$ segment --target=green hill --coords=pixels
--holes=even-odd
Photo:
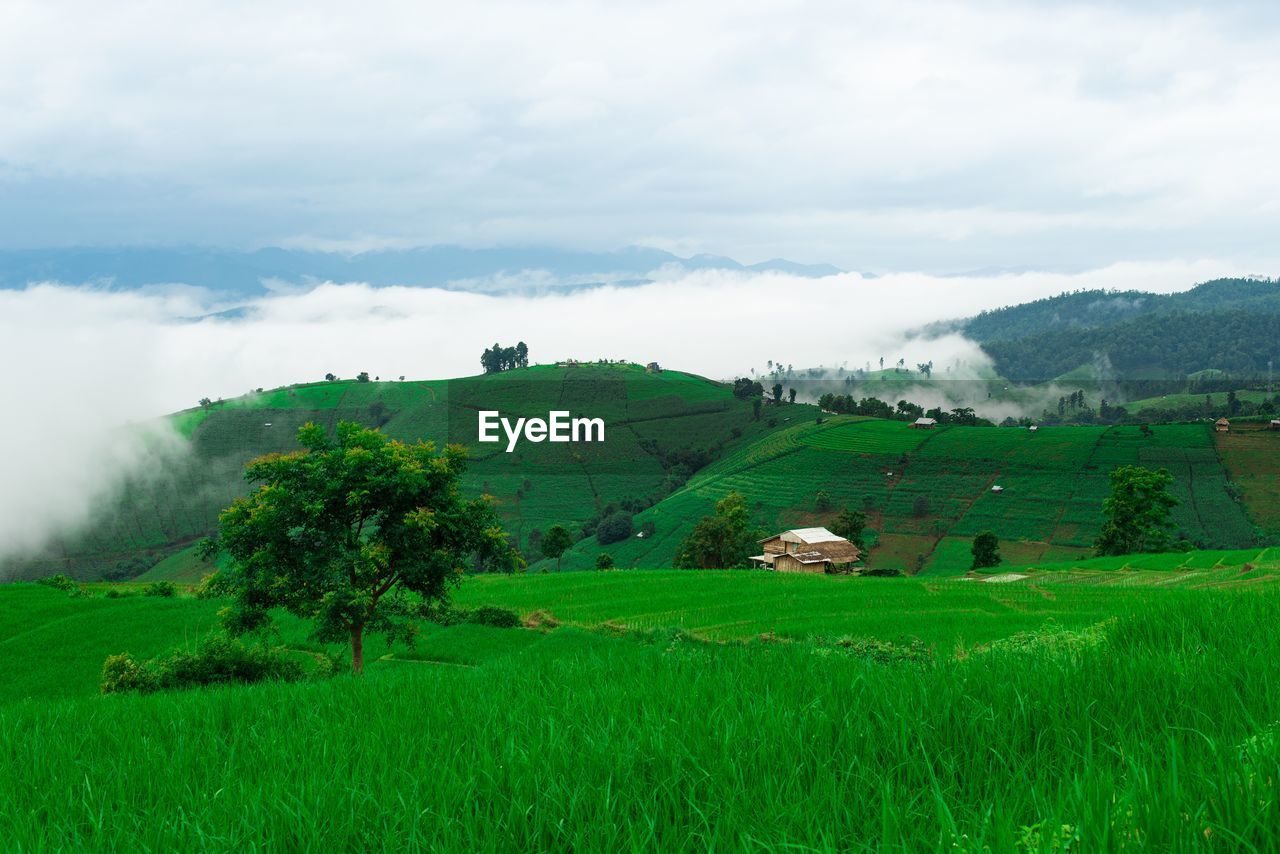
[[[1041,382],[1105,360],[1105,379],[1182,381],[1189,375],[1211,369],[1240,377],[1262,377],[1277,356],[1276,343],[1280,338],[1280,282],[1262,279],[1223,279],[1207,282],[1183,293],[1163,295],[1133,291],[1088,291],[1066,294],[987,312],[958,324],[958,329],[979,342],[994,361],[1001,374],[1019,382]]]
[[[563,559],[564,568],[589,568],[600,551],[607,551],[620,566],[669,566],[676,547],[698,519],[711,512],[714,502],[735,490],[746,497],[757,524],[767,532],[831,522],[843,505],[865,510],[870,518],[872,566],[950,575],[968,570],[972,537],[986,529],[998,533],[1007,563],[1072,560],[1088,556],[1101,525],[1101,504],[1109,489],[1109,471],[1124,464],[1166,468],[1175,476],[1174,494],[1181,502],[1172,515],[1178,532],[1203,548],[1244,548],[1280,533],[1280,433],[1257,430],[1216,436],[1207,425],[1161,425],[1148,438],[1136,427],[1045,427],[1036,432],[1017,428],[949,426],[930,431],[912,430],[903,422],[840,417],[788,427],[714,463],[674,494],[634,517],[637,527],[648,523],[653,533],[602,547],[592,539],[582,541]],[[816,506],[820,490],[830,498],[826,510]]]
[[[185,451],[134,477],[81,533],[57,540],[43,553],[7,568],[28,578],[60,571],[81,578],[134,577],[163,563],[148,577],[197,578],[205,569],[188,550],[215,529],[218,511],[248,488],[242,478],[243,465],[257,455],[294,450],[297,427],[310,420],[330,428],[342,419],[377,426],[396,439],[463,443],[473,455],[463,488],[493,495],[514,542],[528,550],[531,535],[557,523],[580,525],[614,503],[640,509],[664,497],[706,463],[786,424],[771,408],[757,421],[749,402],[734,398],[728,386],[676,371],[650,373],[634,365],[535,366],[537,367],[450,381],[363,382],[344,381],[303,384],[216,403],[172,416],[174,427],[185,439]],[[566,444],[522,442],[509,454],[505,444],[477,443],[477,412],[482,409],[500,410],[505,417],[546,417],[551,409],[605,419],[606,442]],[[816,408],[795,404],[782,417],[814,418]]]

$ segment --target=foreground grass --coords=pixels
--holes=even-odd
[[[1064,835],[1080,850],[1221,848],[1274,851],[1280,844],[1276,783],[1280,759],[1280,636],[1274,631],[1280,599],[1271,591],[1148,596],[1129,603],[1113,623],[1087,633],[1025,636],[929,666],[877,664],[805,643],[706,645],[670,635],[649,643],[563,628],[475,668],[399,663],[356,680],[18,704],[0,707],[0,835],[11,848],[285,849],[598,850],[741,848],[1047,850]]]

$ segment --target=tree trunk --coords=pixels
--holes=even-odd
[[[356,625],[351,628],[351,640],[352,662],[353,673],[358,676],[362,674],[364,665],[363,644],[363,625]]]

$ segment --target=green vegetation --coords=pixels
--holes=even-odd
[[[1242,548],[1266,541],[1258,530],[1280,530],[1280,487],[1274,478],[1237,476],[1236,471],[1280,472],[1280,432],[1256,431],[1228,446],[1205,424],[1138,426],[1068,426],[1039,428],[942,426],[932,430],[912,429],[903,422],[841,416],[789,425],[709,465],[674,494],[634,516],[637,531],[651,526],[653,533],[607,546],[619,567],[672,566],[676,551],[698,520],[712,513],[716,503],[734,491],[745,497],[752,527],[771,533],[794,527],[836,524],[840,507],[854,507],[867,515],[863,538],[870,550],[869,567],[945,575],[969,570],[974,536],[989,530],[999,538],[1004,560],[1012,565],[1090,557],[1103,526],[1102,503],[1111,492],[1110,471],[1128,465],[1167,470],[1173,478],[1172,536],[1203,548]],[[589,569],[602,546],[586,538],[563,557],[565,569]],[[813,496],[827,492],[832,510],[817,511]]]
[[[136,655],[164,629],[164,650],[209,620],[218,603],[191,599],[73,597],[52,588],[13,584],[0,591],[0,644],[45,637],[23,692],[1,679],[0,834],[14,848],[200,849],[228,842],[244,847],[367,848],[385,843],[447,850],[769,848],[880,850],[1107,850],[1116,848],[1271,850],[1280,845],[1280,732],[1280,637],[1271,630],[1280,614],[1280,588],[1239,583],[1229,590],[1166,589],[1061,583],[1051,585],[789,576],[769,573],[670,571],[498,576],[468,578],[457,599],[469,612],[488,605],[582,624],[549,630],[424,623],[417,648],[389,647],[372,659],[366,677],[95,696],[103,657],[128,649]],[[286,648],[304,643],[305,626],[285,618],[279,625]],[[708,643],[701,638],[758,638],[747,643]],[[96,625],[116,633],[84,643]]]
[[[1178,501],[1168,492],[1174,478],[1164,469],[1158,471],[1130,465],[1117,468],[1110,473],[1111,494],[1101,503],[1105,520],[1097,544],[1098,556],[1110,556],[1167,551],[1169,544],[1170,513]]]
[[[971,569],[975,571],[997,567],[1002,561],[999,549],[999,540],[993,532],[988,531],[982,533],[975,537],[971,551],[973,559]]]
[[[84,580],[134,577],[147,571],[149,579],[197,580],[211,569],[190,548],[216,530],[219,512],[248,490],[242,476],[245,463],[263,454],[297,451],[296,430],[309,420],[331,431],[339,421],[355,421],[403,441],[461,442],[471,455],[461,486],[469,494],[488,493],[496,499],[495,508],[512,541],[532,561],[540,557],[535,541],[552,524],[565,524],[573,533],[609,506],[629,502],[638,509],[663,498],[709,462],[778,429],[753,415],[751,401],[735,398],[730,386],[671,370],[648,374],[641,366],[621,364],[587,364],[564,367],[536,366],[452,381],[366,382],[331,380],[266,391],[189,410],[171,418],[176,431],[188,439],[188,450],[125,484],[119,495],[103,503],[85,530],[52,543],[43,554],[5,565],[11,575],[33,577],[60,572]],[[521,443],[514,453],[477,441],[476,410],[497,409],[512,417],[544,417],[554,408],[604,418],[608,426],[607,441],[588,445]],[[816,409],[798,403],[785,409],[796,419],[813,419]]]
[[[340,422],[332,440],[321,427],[309,423],[299,430],[298,440],[306,451],[264,457],[249,464],[245,479],[260,485],[249,495],[238,499],[222,514],[219,539],[210,543],[210,551],[224,550],[232,559],[225,583],[235,600],[226,620],[229,628],[239,633],[261,630],[270,624],[272,608],[280,608],[314,623],[313,637],[330,642],[349,639],[353,672],[363,673],[365,632],[379,632],[396,639],[411,632],[409,593],[428,603],[444,599],[461,566],[474,556],[491,566],[510,570],[516,562],[486,498],[464,501],[457,483],[465,467],[465,451],[453,445],[438,453],[430,442],[407,445],[350,422]],[[147,587],[148,592],[164,584],[172,592],[172,583],[158,580]]]
[[[1018,381],[1042,382],[1096,362],[1100,354],[1106,358],[1106,372],[1128,380],[1183,379],[1209,369],[1250,377],[1263,376],[1275,354],[1275,343],[1280,337],[1280,285],[1273,280],[1224,279],[1205,283],[1187,292],[1168,295],[1135,292],[1086,291],[1063,295],[984,313],[964,323],[963,331],[980,342],[1003,375]]]

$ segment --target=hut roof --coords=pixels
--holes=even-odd
[[[936,419],[925,417],[920,417],[915,420],[914,424],[920,426],[935,426],[937,423]]]
[[[1218,419],[1215,423],[1217,425],[1229,425],[1230,423],[1228,419],[1224,417]]]
[[[862,556],[860,550],[847,540],[842,539],[835,541],[824,542],[814,545],[813,551],[824,556],[828,560],[836,564],[851,563],[858,561]]]

